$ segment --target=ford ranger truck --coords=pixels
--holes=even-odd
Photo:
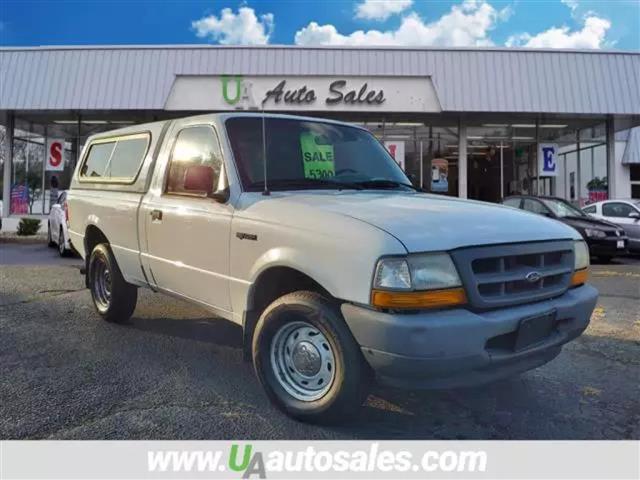
[[[589,251],[577,231],[557,221],[508,207],[419,192],[378,140],[367,130],[354,125],[314,118],[237,112],[168,120],[97,134],[88,139],[74,174],[68,198],[71,241],[85,260],[86,283],[98,313],[109,322],[126,322],[135,310],[139,286],[195,303],[243,327],[245,352],[269,398],[283,411],[299,420],[333,422],[347,417],[362,404],[372,381],[407,388],[448,388],[489,382],[539,367],[560,354],[563,345],[580,335],[588,325],[598,294],[588,283]]]

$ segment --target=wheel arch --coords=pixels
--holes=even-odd
[[[84,251],[85,271],[88,275],[85,275],[85,284],[87,288],[89,287],[88,282],[88,276],[89,262],[92,252],[96,245],[103,243],[109,244],[108,238],[100,228],[93,224],[89,224],[86,228],[83,243],[84,241]]]
[[[323,285],[309,275],[293,267],[281,265],[273,265],[261,271],[249,289],[247,297],[247,306],[243,318],[243,349],[245,359],[249,360],[251,356],[251,345],[254,331],[258,320],[265,308],[278,298],[289,293],[303,290],[316,292],[330,299],[335,299]]]

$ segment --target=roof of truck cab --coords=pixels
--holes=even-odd
[[[222,123],[231,118],[257,118],[273,118],[294,120],[309,121],[351,126],[359,129],[366,130],[364,127],[346,122],[318,117],[301,116],[295,115],[264,112],[246,112],[230,112],[201,114],[174,118],[160,121],[133,125],[117,129],[97,133],[89,137],[90,141],[107,138],[139,133],[160,127],[161,128],[166,124],[172,121],[177,120],[190,119],[208,121],[215,119]]]

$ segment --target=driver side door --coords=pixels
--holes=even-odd
[[[161,289],[224,311],[231,311],[229,279],[229,238],[233,208],[228,201],[212,199],[210,193],[224,187],[226,180],[219,138],[213,124],[188,124],[177,122],[163,181],[160,188],[152,189],[143,202],[142,213],[145,223],[147,244],[146,259],[154,284]],[[190,178],[202,171],[206,173],[194,185]]]

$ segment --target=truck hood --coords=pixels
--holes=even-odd
[[[272,196],[272,201],[280,203],[279,208],[297,210],[301,207],[310,207],[309,215],[313,215],[311,210],[318,208],[340,215],[351,217],[382,229],[402,242],[409,252],[448,250],[465,246],[582,238],[577,231],[557,221],[509,207],[499,205],[428,194],[389,192],[316,191],[312,193],[300,192]]]

